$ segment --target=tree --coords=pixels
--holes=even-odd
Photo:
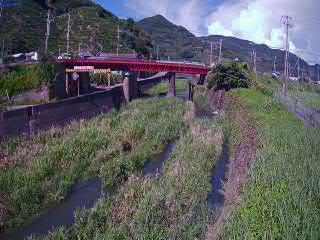
[[[250,82],[248,65],[246,64],[241,64],[232,62],[232,63],[228,62],[230,63],[223,63],[213,67],[209,73],[208,76],[208,86],[211,90],[211,88],[215,88],[219,90],[223,89],[228,91],[229,90],[235,88],[246,88],[250,87]]]

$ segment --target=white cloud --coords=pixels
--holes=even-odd
[[[204,23],[204,19],[206,19],[206,9],[208,5],[208,0],[174,0],[176,1],[168,0],[129,0],[126,5],[130,10],[132,10],[142,17],[147,17],[159,14],[163,15],[166,18],[174,23],[185,27],[196,35],[203,35],[205,28]]]
[[[271,34],[270,39],[265,39],[265,41],[264,43],[273,48],[281,48],[283,45],[283,41],[285,37],[285,35],[282,30],[283,29],[277,28],[275,28],[271,30]]]
[[[263,43],[275,48],[284,48],[284,41],[285,35],[284,29],[280,21],[282,15],[288,15],[294,17],[295,26],[290,31],[291,48],[298,54],[310,63],[320,62],[319,58],[315,56],[305,54],[301,54],[300,50],[311,52],[318,49],[320,55],[320,34],[319,30],[320,16],[319,12],[320,6],[320,0],[224,0],[217,8],[215,4],[217,0],[127,0],[126,3],[127,8],[134,12],[140,17],[148,17],[158,14],[162,15],[175,24],[184,26],[196,35],[206,35],[202,33],[208,31],[209,34],[213,34],[238,37],[259,43]],[[317,22],[310,23],[316,18]]]
[[[233,32],[224,28],[224,26],[219,22],[217,21],[213,23],[208,26],[208,30],[210,33],[214,33],[215,35],[232,36],[233,36]]]
[[[220,34],[222,29],[227,33],[232,32],[233,36],[253,41],[260,44],[263,43],[275,48],[284,48],[285,31],[280,21],[282,15],[289,15],[294,17],[294,26],[290,31],[290,49],[311,63],[319,62],[319,57],[303,54],[297,51],[305,50],[320,49],[320,34],[316,24],[310,25],[306,29],[305,25],[308,24],[308,19],[304,16],[309,16],[316,18],[320,21],[319,13],[320,5],[320,1],[316,0],[241,0],[237,1],[233,0],[226,0],[222,5],[210,15],[209,20],[207,25],[209,34]]]

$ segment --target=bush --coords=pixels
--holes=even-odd
[[[0,97],[6,96],[7,92],[10,97],[30,90],[39,88],[41,85],[45,85],[49,87],[53,87],[56,71],[56,66],[52,61],[47,61],[40,64],[21,66],[16,66],[11,68],[0,70]]]
[[[108,79],[107,74],[94,74],[90,76],[91,80],[91,82],[97,84],[98,86],[101,85],[108,85]],[[112,84],[116,84],[123,81],[123,77],[120,75],[111,74],[110,80],[111,86]]]
[[[251,82],[249,76],[249,71],[248,66],[247,64],[231,63],[222,63],[212,68],[208,75],[208,86],[211,90],[211,88],[215,88],[219,90],[223,89],[228,91],[228,90],[236,88],[249,88],[251,84]]]

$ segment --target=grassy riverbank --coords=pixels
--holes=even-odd
[[[102,200],[94,209],[77,214],[77,221],[73,228],[67,233],[62,229],[46,239],[130,239],[195,239],[201,237],[204,233],[209,220],[209,214],[207,204],[207,196],[211,189],[210,181],[213,168],[220,153],[223,140],[223,133],[220,127],[211,120],[190,120],[195,112],[191,111],[183,117],[190,127],[180,138],[171,157],[165,164],[164,175],[159,179],[144,178],[141,174],[132,175],[126,184],[110,198]]]
[[[185,102],[174,99],[159,99],[155,100],[137,100],[124,107],[120,112],[100,116],[90,121],[73,124],[63,129],[53,129],[48,132],[29,138],[19,138],[10,142],[2,143],[0,150],[0,176],[1,196],[6,196],[0,201],[1,213],[1,230],[16,227],[24,224],[41,212],[45,208],[63,199],[76,181],[85,178],[95,178],[99,176],[103,179],[105,185],[109,187],[118,185],[125,181],[133,173],[142,170],[144,161],[163,150],[166,143],[176,138],[186,127],[183,117],[189,106]]]
[[[318,239],[320,235],[320,192],[319,188],[320,182],[320,168],[319,161],[320,151],[319,147],[320,141],[320,130],[305,128],[302,122],[298,120],[282,106],[271,97],[258,91],[252,90],[236,90],[231,92],[231,96],[237,96],[244,100],[248,108],[255,118],[257,126],[257,136],[258,144],[257,159],[249,174],[249,179],[242,189],[240,204],[233,213],[223,229],[222,239]]]
[[[288,87],[289,93],[290,96],[294,97],[307,106],[316,109],[320,110],[320,86],[318,85],[311,85],[311,84],[295,82],[296,83],[290,83]]]
[[[168,81],[164,81],[145,92],[148,94],[153,96],[158,95],[162,95],[167,94],[168,90]],[[177,93],[182,92],[188,91],[188,80],[182,79],[176,79],[176,89]]]

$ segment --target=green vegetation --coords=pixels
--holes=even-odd
[[[319,189],[320,177],[319,156],[320,132],[316,129],[309,129],[304,127],[302,122],[298,120],[282,106],[271,97],[258,91],[241,89],[232,91],[231,96],[239,96],[246,102],[249,109],[255,117],[259,144],[256,162],[250,172],[249,179],[242,189],[240,205],[235,209],[227,223],[224,227],[221,239],[318,239],[320,235],[320,193]]]
[[[115,187],[127,180],[130,175],[143,169],[144,162],[155,154],[162,152],[166,144],[176,138],[186,127],[183,117],[185,113],[190,107],[184,102],[173,99],[161,99],[151,100],[137,100],[124,107],[120,112],[107,115],[102,115],[90,121],[77,123],[62,129],[53,129],[47,132],[28,138],[18,138],[1,144],[0,153],[0,178],[1,194],[11,200],[3,203],[7,213],[0,221],[5,223],[0,229],[13,228],[25,224],[27,219],[31,220],[45,208],[63,199],[76,181],[86,178],[89,179],[98,177],[102,178],[106,187]]]
[[[223,139],[222,129],[210,119],[202,120],[193,120],[194,108],[183,117],[190,127],[181,136],[170,158],[165,164],[164,175],[159,179],[153,179],[145,178],[139,174],[131,176],[126,184],[117,192],[108,199],[104,199],[93,209],[77,213],[76,223],[72,229],[68,231],[61,229],[57,231],[52,235],[46,238],[51,240],[60,239],[173,239],[195,239],[203,236],[209,220],[209,214],[207,206],[207,196],[211,188],[210,182],[212,170],[220,152]]]
[[[320,109],[320,86],[318,85],[313,85],[305,83],[297,82],[293,83],[290,83],[288,87],[289,95],[293,97],[298,99],[301,102],[312,108]]]
[[[8,95],[11,96],[18,94],[22,92],[40,87],[42,83],[42,81],[40,77],[40,69],[39,65],[31,65],[33,66],[28,66],[22,67],[18,66],[11,69],[0,70],[1,71],[0,76],[0,96],[4,97]]]
[[[145,92],[148,94],[153,96],[158,95],[162,95],[167,94],[168,90],[168,81],[164,81],[159,84],[153,87],[147,91]],[[183,79],[176,79],[176,89],[177,93],[182,92],[188,91],[188,81]]]
[[[42,85],[46,85],[50,88],[54,85],[55,71],[55,65],[49,62],[43,62],[43,63],[35,65],[18,66],[4,69],[0,69],[0,97],[7,97],[8,94],[10,97],[24,92],[30,90],[39,88]]]
[[[98,85],[108,85],[108,74],[92,74],[94,75],[90,75],[90,77],[91,83],[94,83]],[[113,85],[119,83],[121,83],[123,79],[122,75],[110,74],[110,84]]]
[[[100,52],[115,52],[117,45],[117,26],[121,27],[121,44],[120,53],[132,53],[133,49],[137,53],[149,56],[149,48],[152,47],[150,38],[140,27],[130,20],[122,20],[100,6],[89,0],[74,0],[70,1],[58,0],[47,1],[43,0],[19,0],[19,7],[4,9],[0,21],[0,42],[4,41],[9,50],[8,54],[21,52],[36,51],[43,52],[44,48],[44,37],[46,33],[46,24],[48,8],[49,6],[53,8],[52,15],[55,21],[51,23],[51,32],[49,40],[49,53],[57,55],[60,49],[62,53],[66,52],[66,35],[67,17],[66,13],[70,13],[71,19],[70,48],[71,54],[78,55],[80,46],[82,51],[88,51],[94,54]]]
[[[213,88],[220,90],[224,89],[228,91],[229,90],[235,88],[246,88],[250,87],[251,84],[249,76],[249,71],[248,66],[247,64],[243,64],[233,63],[228,62],[226,63],[218,64],[217,66],[213,67],[209,73],[208,78],[208,86],[210,89]]]

